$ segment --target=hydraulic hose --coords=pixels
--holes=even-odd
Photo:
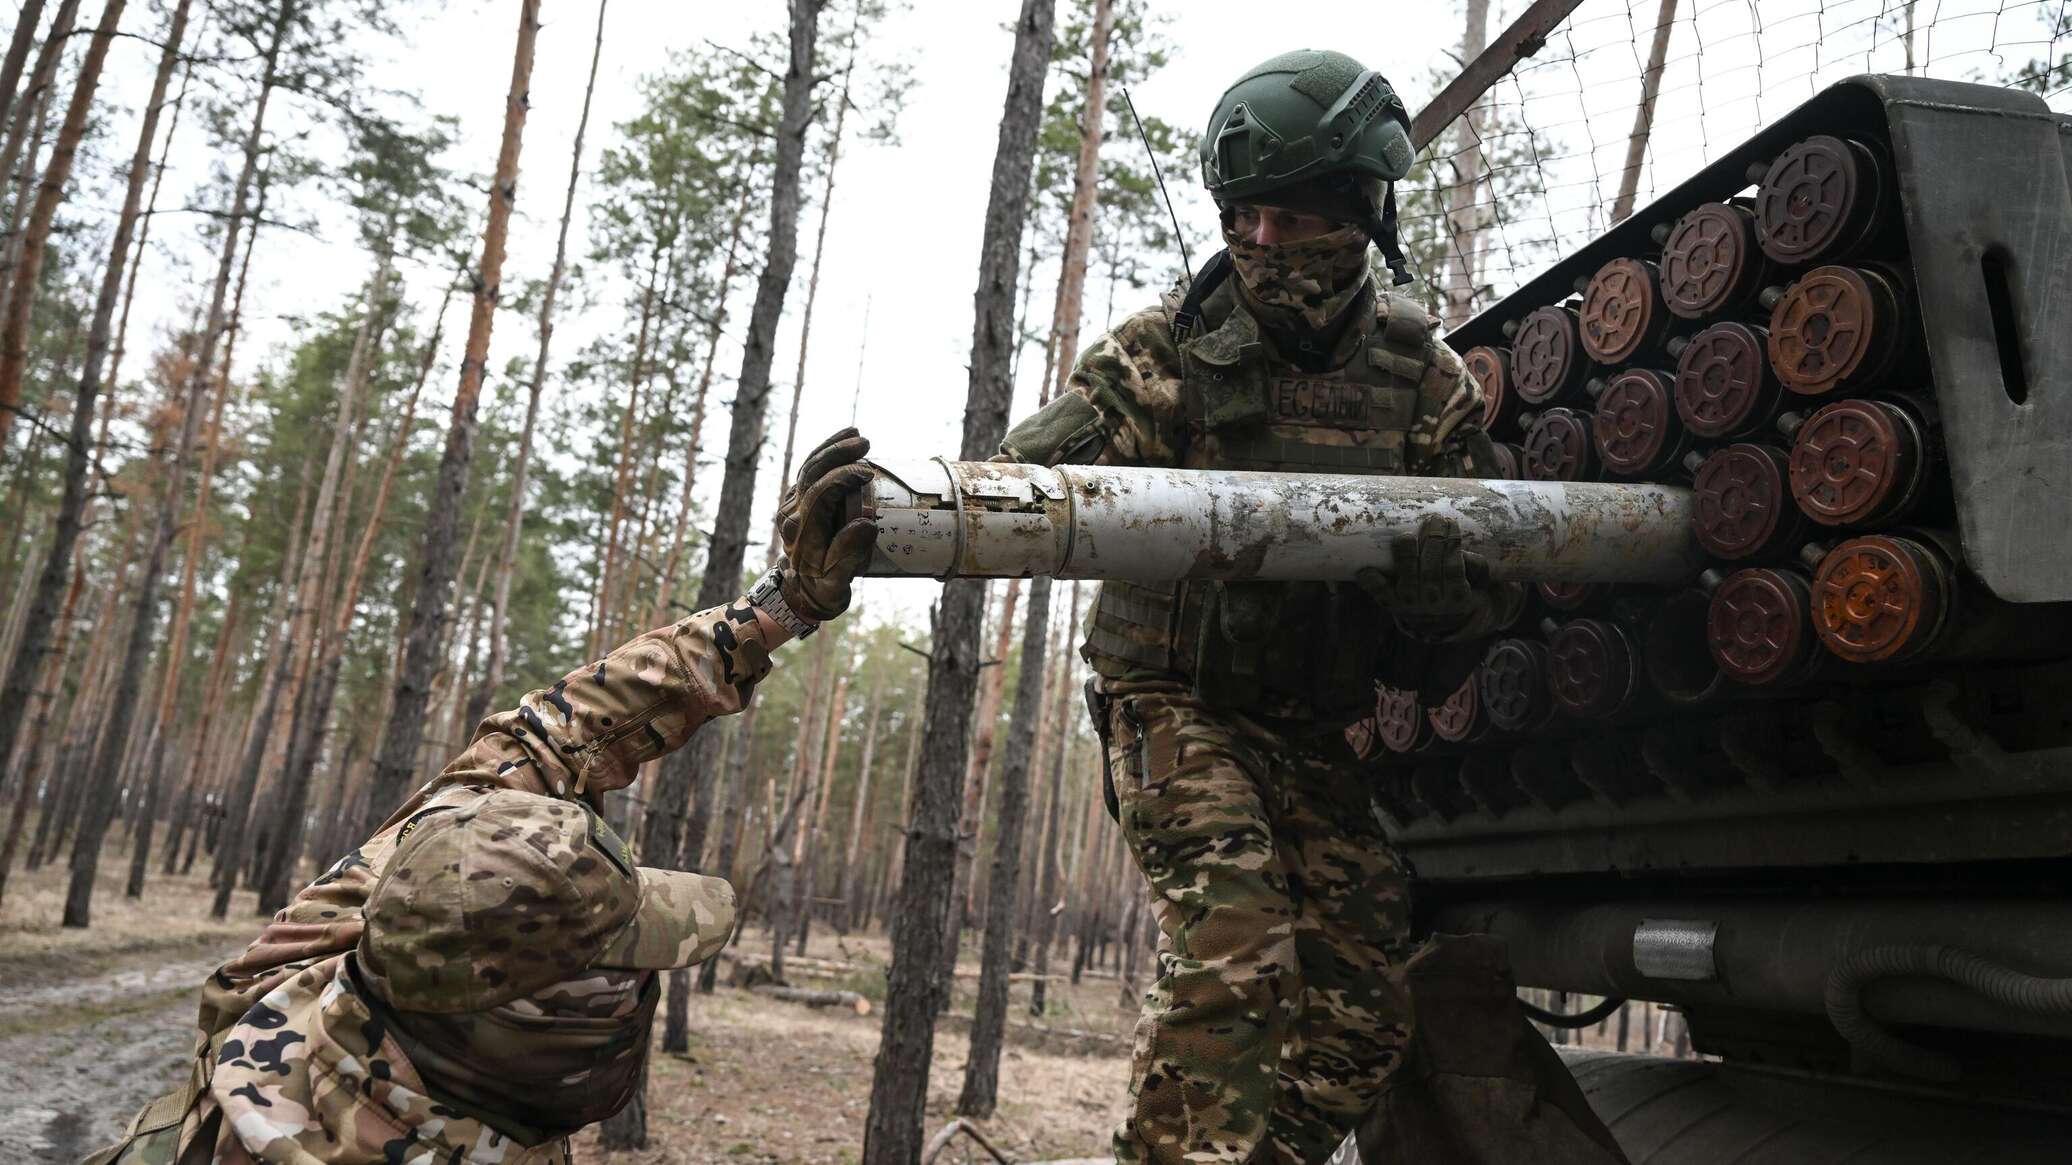
[[[1861,995],[1868,985],[1886,979],[1909,976],[1934,978],[1957,984],[1987,999],[2026,1013],[2058,1015],[2072,1014],[2072,978],[2051,979],[2025,974],[1958,948],[1939,945],[1869,947],[1846,958],[1829,973],[1824,992],[1825,1010],[1835,1029],[1865,1058],[1896,1073],[1941,1082],[1952,1082],[1960,1076],[1959,1064],[1950,1056],[1915,1045],[1892,1034],[1865,1009]]]

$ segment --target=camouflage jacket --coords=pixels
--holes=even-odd
[[[1213,448],[1201,448],[1189,422],[1181,345],[1173,339],[1170,321],[1182,294],[1175,288],[1160,305],[1134,313],[1097,340],[1078,358],[1065,393],[1012,428],[1000,448],[1003,459],[1020,462],[1213,467],[1219,460]],[[1480,421],[1483,404],[1480,389],[1459,358],[1438,336],[1438,321],[1404,296],[1375,294],[1371,286],[1351,309],[1355,322],[1338,340],[1325,362],[1334,367],[1345,364],[1398,313],[1416,311],[1426,336],[1416,415],[1406,439],[1405,466],[1412,475],[1459,477],[1490,472]],[[1272,338],[1233,291],[1234,277],[1207,299],[1207,315],[1217,326],[1185,342],[1197,350],[1236,351],[1255,343],[1263,345],[1269,362],[1280,362]]]
[[[528,1165],[565,1160],[561,1141],[527,1149],[428,1100],[392,1036],[364,1048],[335,1049],[334,1061],[395,1083],[379,1095],[362,1088],[358,1100],[336,1091],[302,1114],[329,1148],[322,1156],[247,1151],[237,1123],[223,1120],[224,1111],[248,1112],[252,1105],[221,1098],[252,1072],[250,1042],[241,1030],[263,1029],[298,999],[341,1015],[360,1005],[350,991],[327,990],[337,966],[362,938],[362,911],[407,822],[428,808],[464,805],[490,791],[506,789],[591,800],[633,782],[642,764],[676,750],[707,720],[741,711],[771,664],[755,611],[740,603],[698,613],[640,636],[482,722],[470,746],[398,809],[370,839],[340,859],[278,912],[244,952],[215,971],[201,988],[195,1061],[188,1086],[139,1112],[125,1143],[90,1160],[158,1165],[284,1160],[347,1163],[483,1161]],[[336,1078],[316,1046],[299,1057],[275,1057],[274,1075],[317,1067]],[[249,1130],[255,1143],[285,1142],[275,1127]]]
[[[1493,448],[1481,427],[1482,393],[1459,357],[1438,338],[1438,323],[1417,302],[1367,285],[1347,310],[1349,322],[1326,351],[1303,354],[1315,372],[1301,369],[1230,278],[1204,300],[1205,327],[1181,342],[1171,328],[1183,289],[1168,292],[1163,305],[1132,314],[1091,345],[1076,362],[1067,391],[1011,429],[999,456],[1018,462],[1332,471],[1333,454],[1346,453],[1345,463],[1394,464],[1412,475],[1470,477],[1495,473]],[[1373,675],[1387,624],[1364,594],[1328,584],[1253,584],[1164,587],[1108,582],[1088,617],[1083,653],[1110,693],[1188,685],[1220,705],[1283,719],[1331,722],[1345,705],[1372,704],[1361,677]],[[1323,398],[1318,386],[1363,360],[1389,378],[1393,421],[1371,427],[1338,429],[1305,423],[1302,406]],[[1212,601],[1234,608],[1238,601],[1268,605],[1278,614],[1250,621],[1273,632],[1216,660],[1186,658],[1209,619],[1228,626],[1228,617],[1209,614]],[[1276,447],[1289,451],[1290,464],[1271,464]],[[1306,618],[1277,617],[1288,610],[1309,612]]]

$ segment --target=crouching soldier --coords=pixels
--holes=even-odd
[[[847,609],[851,580],[868,558],[873,531],[849,503],[870,478],[866,441],[847,429],[810,453],[778,512],[786,560],[739,600],[644,634],[483,722],[471,746],[395,813],[375,835],[302,890],[243,953],[214,972],[202,987],[196,1055],[186,1084],[137,1113],[121,1143],[89,1158],[90,1165],[196,1165],[498,1162],[502,1165],[557,1165],[569,1159],[568,1136],[620,1109],[642,1077],[661,969],[686,967],[716,954],[734,927],[734,892],[723,879],[641,866],[595,811],[604,793],[630,784],[642,764],[681,747],[710,718],[740,712],[770,667],[769,651]]]

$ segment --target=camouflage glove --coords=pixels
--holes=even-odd
[[[871,519],[851,515],[850,503],[873,478],[872,468],[858,463],[869,450],[869,442],[852,427],[834,433],[806,456],[797,478],[781,500],[777,514],[779,534],[786,563],[779,589],[785,603],[798,616],[818,623],[843,613],[850,604],[852,579],[868,563],[876,532]]]
[[[1389,612],[1405,635],[1431,642],[1446,640],[1466,631],[1489,607],[1487,562],[1481,555],[1465,551],[1458,523],[1449,517],[1427,515],[1414,533],[1398,533],[1391,541],[1393,570],[1386,572],[1370,567],[1357,572],[1356,581],[1377,604]]]

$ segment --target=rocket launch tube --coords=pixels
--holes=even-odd
[[[879,532],[867,575],[882,577],[1049,577],[1157,582],[1180,579],[1340,581],[1367,567],[1390,568],[1392,535],[1415,530],[1426,514],[1446,515],[1459,522],[1468,549],[1486,556],[1494,579],[1560,582],[1674,583],[1692,578],[1705,559],[1691,531],[1692,492],[1662,484],[1573,483],[1026,464],[885,459],[871,462],[879,472],[863,503]]]

